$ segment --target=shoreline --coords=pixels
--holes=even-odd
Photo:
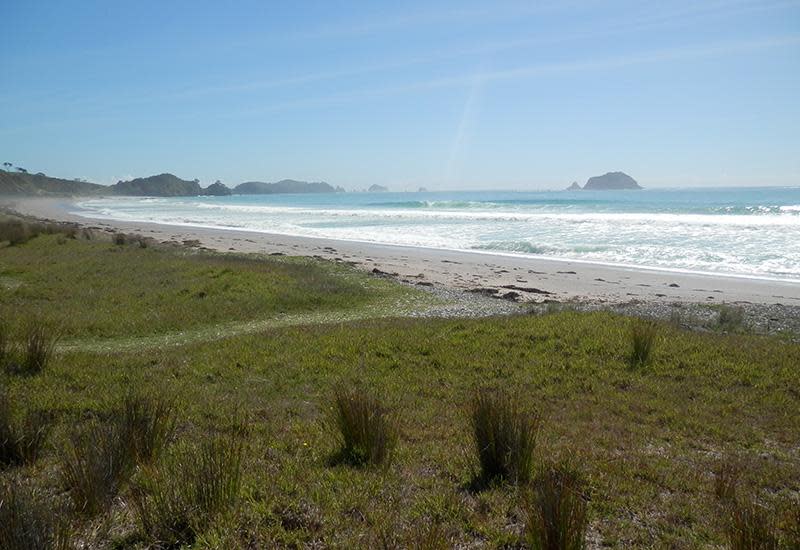
[[[277,234],[256,231],[123,221],[79,216],[68,211],[77,198],[9,198],[0,199],[0,205],[24,216],[55,221],[75,223],[85,227],[139,234],[162,241],[190,244],[224,252],[253,252],[317,257],[347,263],[355,267],[410,284],[440,287],[507,299],[524,303],[569,302],[598,305],[649,304],[667,305],[718,304],[751,305],[800,306],[800,282],[732,275],[671,271],[654,268],[600,264],[577,260],[556,259],[487,252],[428,248]]]

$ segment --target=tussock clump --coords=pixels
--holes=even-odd
[[[640,367],[646,365],[651,359],[658,335],[658,325],[652,321],[636,321],[631,330],[631,343],[632,347],[629,360],[632,367]]]
[[[149,464],[159,456],[168,443],[174,432],[176,423],[173,405],[169,402],[159,398],[140,395],[129,395],[124,399],[121,409],[115,415],[113,420],[121,433],[120,440],[127,442],[130,453],[137,464]]]
[[[481,471],[481,478],[485,481],[500,479],[515,483],[523,483],[529,481],[532,471],[533,457],[539,425],[539,416],[525,411],[519,406],[519,399],[503,390],[481,389],[475,393],[470,406],[470,413],[474,443]]]
[[[333,413],[333,422],[338,430],[341,446],[339,458],[354,465],[378,465],[389,461],[397,440],[397,430],[380,398],[371,394],[361,386],[346,387],[342,385],[335,390]]]
[[[775,514],[751,499],[734,499],[726,508],[727,513],[726,534],[731,550],[772,550],[778,548],[778,534],[776,523]]]
[[[29,324],[25,334],[24,345],[24,353],[20,365],[20,369],[23,374],[30,375],[34,375],[43,371],[48,365],[53,354],[54,348],[58,338],[56,333],[42,322],[38,321],[34,321]]]
[[[163,464],[146,470],[132,491],[132,502],[135,515],[142,532],[156,547],[174,547],[192,544],[211,524],[214,520],[230,512],[237,504],[240,492],[243,446],[235,438],[219,438],[204,443],[197,448],[186,448],[168,457]]]
[[[172,404],[159,398],[131,394],[125,398],[120,408],[112,412],[109,422],[93,422],[85,428],[73,433],[62,457],[62,478],[69,489],[76,509],[88,516],[92,516],[104,511],[130,477],[137,465],[149,464],[162,452],[174,432],[175,420]]]
[[[51,361],[58,336],[57,332],[40,320],[33,320],[28,323],[24,333],[22,342],[15,344],[12,339],[12,333],[8,324],[0,321],[0,367],[12,374],[35,375],[43,371]]]
[[[135,458],[130,451],[130,443],[125,439],[124,432],[115,424],[95,421],[82,429],[73,432],[61,458],[61,474],[64,485],[69,489],[73,505],[78,512],[86,516],[93,516],[106,511],[124,483],[128,480],[135,466]]]
[[[43,414],[36,413],[29,413],[20,424],[14,424],[14,418],[13,404],[5,393],[0,393],[0,467],[32,463],[38,458],[49,429],[49,423]]]
[[[729,459],[725,459],[718,464],[714,471],[714,493],[718,503],[724,506],[728,506],[736,500],[739,481],[742,469],[740,464]]]
[[[574,464],[566,462],[545,465],[537,475],[530,488],[524,492],[522,505],[525,522],[525,534],[531,548],[545,550],[576,550],[585,548],[586,540],[588,499],[585,493],[585,485],[582,474]]]
[[[6,369],[11,359],[12,348],[11,335],[11,331],[8,322],[3,319],[0,319],[0,369]]]
[[[18,483],[11,482],[0,486],[0,548],[7,550],[63,549],[69,548],[68,531],[58,508],[53,506],[52,499],[42,497],[32,490],[21,487]]]

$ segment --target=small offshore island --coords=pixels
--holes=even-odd
[[[590,190],[594,191],[615,190],[640,190],[643,188],[632,177],[622,172],[609,172],[601,176],[595,176],[588,179],[585,185],[582,188],[577,182],[573,182],[566,190],[571,191]]]

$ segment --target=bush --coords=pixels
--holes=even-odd
[[[122,486],[129,478],[135,465],[135,458],[130,451],[130,443],[125,438],[124,432],[116,424],[93,422],[82,429],[73,432],[62,456],[61,474],[63,482],[69,490],[71,499],[77,511],[85,516],[93,516],[105,511]]]
[[[51,499],[40,498],[34,491],[25,489],[16,483],[9,483],[0,487],[0,548],[7,550],[52,549],[69,548],[68,531],[57,508],[53,506]]]
[[[778,548],[778,539],[775,515],[765,508],[752,500],[744,500],[736,499],[728,505],[727,537],[731,550],[770,550]]]
[[[397,440],[396,429],[380,399],[359,386],[348,388],[339,385],[334,394],[333,421],[338,430],[341,447],[339,454],[341,459],[353,465],[378,465],[389,461]]]
[[[482,480],[502,479],[514,483],[523,483],[528,481],[532,472],[533,456],[539,424],[539,415],[524,412],[520,407],[516,398],[503,391],[484,389],[476,391],[471,404],[471,420],[474,442],[481,470]]]
[[[121,433],[120,440],[128,443],[128,450],[137,464],[148,464],[158,457],[174,433],[175,425],[174,410],[172,404],[162,399],[140,395],[129,395],[124,399],[121,409],[115,416],[114,421]]]
[[[584,492],[584,484],[581,474],[573,464],[565,462],[545,466],[537,475],[531,488],[523,493],[523,514],[525,518],[525,533],[531,548],[545,550],[577,550],[585,547],[587,524],[587,498]]]
[[[214,520],[230,511],[236,506],[239,496],[241,481],[242,445],[233,438],[220,438],[203,443],[199,448],[187,448],[168,457],[164,464],[147,470],[132,492],[132,503],[135,516],[144,535],[156,546],[174,547],[192,544],[200,533],[205,531]]]
[[[717,328],[727,332],[734,332],[741,329],[744,323],[744,311],[741,307],[737,307],[726,305],[722,305],[719,309],[717,320]]]
[[[655,322],[649,321],[637,321],[633,326],[631,332],[631,337],[632,347],[629,360],[632,367],[637,367],[643,366],[649,362],[655,345],[658,333],[658,326]]]
[[[43,414],[29,413],[19,426],[13,423],[13,405],[6,394],[0,392],[0,466],[8,466],[32,463],[37,459],[47,435],[49,424]]]
[[[15,246],[23,244],[33,237],[34,230],[32,226],[20,220],[2,220],[0,223],[0,242],[8,242],[9,246]]]

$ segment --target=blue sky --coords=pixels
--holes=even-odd
[[[800,185],[800,1],[582,2],[364,2],[36,2],[0,1],[0,157],[30,170],[106,183],[165,171],[205,183],[290,178],[325,181],[351,189],[378,183],[397,189],[555,189],[610,170],[623,170],[647,186]]]

